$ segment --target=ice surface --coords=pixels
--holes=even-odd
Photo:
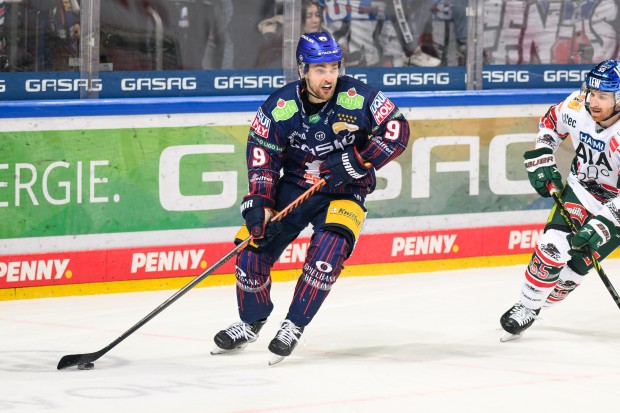
[[[595,272],[564,302],[542,313],[544,324],[535,324],[518,340],[500,344],[499,318],[518,298],[524,266],[387,276],[346,278],[339,280],[314,321],[306,329],[301,343],[290,358],[270,368],[267,346],[285,315],[295,284],[275,283],[272,293],[276,308],[258,341],[239,354],[210,356],[213,334],[238,319],[233,286],[194,289],[97,361],[94,370],[55,370],[59,359],[66,354],[95,352],[110,343],[175,292],[168,291],[0,302],[0,411],[37,412],[345,412],[562,412],[614,411],[618,403],[617,389],[620,382],[620,312]],[[620,259],[602,263],[612,282],[620,289]]]

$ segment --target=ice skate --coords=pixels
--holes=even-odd
[[[297,326],[289,320],[284,320],[275,338],[270,343],[268,348],[275,355],[269,360],[269,365],[273,365],[279,363],[286,357],[290,355],[297,344],[305,328]]]
[[[501,342],[505,342],[514,340],[520,338],[523,332],[532,325],[535,320],[537,320],[540,309],[534,310],[525,307],[522,303],[518,302],[505,313],[504,313],[500,319],[501,326],[505,330],[505,334],[500,339]]]
[[[216,345],[210,353],[214,355],[243,350],[248,344],[257,340],[259,331],[261,330],[267,319],[263,320],[259,320],[251,324],[240,322],[234,323],[224,330],[222,330],[214,336],[214,341]]]

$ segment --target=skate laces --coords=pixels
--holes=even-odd
[[[284,343],[289,346],[295,341],[299,342],[299,338],[302,333],[301,329],[292,322],[288,320],[284,320],[281,325],[280,329],[276,336],[276,339]]]
[[[536,321],[541,319],[534,310],[527,308],[523,304],[519,302],[520,303],[516,303],[511,312],[510,318],[514,319],[521,326],[522,326],[530,322]]]
[[[225,330],[226,334],[235,340],[242,338],[251,341],[257,340],[257,334],[253,332],[249,324],[242,322],[236,322],[231,325]]]

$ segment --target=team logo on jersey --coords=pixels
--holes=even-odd
[[[578,111],[582,108],[585,100],[579,97],[575,97],[575,98],[571,100],[568,104],[568,109],[570,109]]]
[[[380,91],[376,96],[371,105],[370,108],[376,123],[380,124],[395,110],[395,105]]]
[[[324,132],[320,131],[317,131],[315,135],[315,139],[318,141],[322,141],[324,140],[326,136]]]
[[[342,113],[338,113],[337,116],[339,121],[348,122],[346,123],[354,124],[358,117],[350,114]]]
[[[276,107],[271,113],[275,121],[281,121],[290,119],[298,110],[296,103],[292,100],[285,101],[280,98],[277,103]]]
[[[336,104],[346,109],[350,110],[361,109],[363,106],[364,101],[364,97],[358,94],[355,88],[351,88],[345,92],[340,92],[337,97],[337,101]]]
[[[345,130],[349,132],[354,132],[358,130],[360,128],[356,125],[345,122],[335,122],[332,126],[332,131],[336,134],[337,134],[342,131]]]
[[[271,120],[263,113],[261,108],[259,108],[253,121],[251,125],[252,130],[259,136],[265,139],[268,137],[270,126]]]
[[[580,135],[579,140],[586,145],[599,152],[603,152],[605,149],[605,143],[602,141],[595,139],[590,135],[586,133],[580,131]]]
[[[619,147],[618,141],[617,141],[615,136],[611,138],[610,143],[610,148],[612,152],[617,152]]]
[[[560,258],[560,253],[556,246],[552,243],[548,243],[550,244],[541,244],[540,246],[540,250],[546,255],[554,260],[559,260]],[[541,274],[535,274],[540,278],[545,278],[540,276],[540,275]]]

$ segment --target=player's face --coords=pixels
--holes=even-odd
[[[327,63],[310,64],[307,72],[305,76],[306,80],[306,85],[311,94],[309,94],[309,100],[314,103],[317,103],[331,99],[334,93],[338,77],[339,71],[338,62],[331,62]]]
[[[592,118],[596,122],[600,122],[609,117],[613,113],[615,105],[614,98],[614,92],[603,91],[593,90],[591,89],[588,97],[589,103],[590,111]]]

